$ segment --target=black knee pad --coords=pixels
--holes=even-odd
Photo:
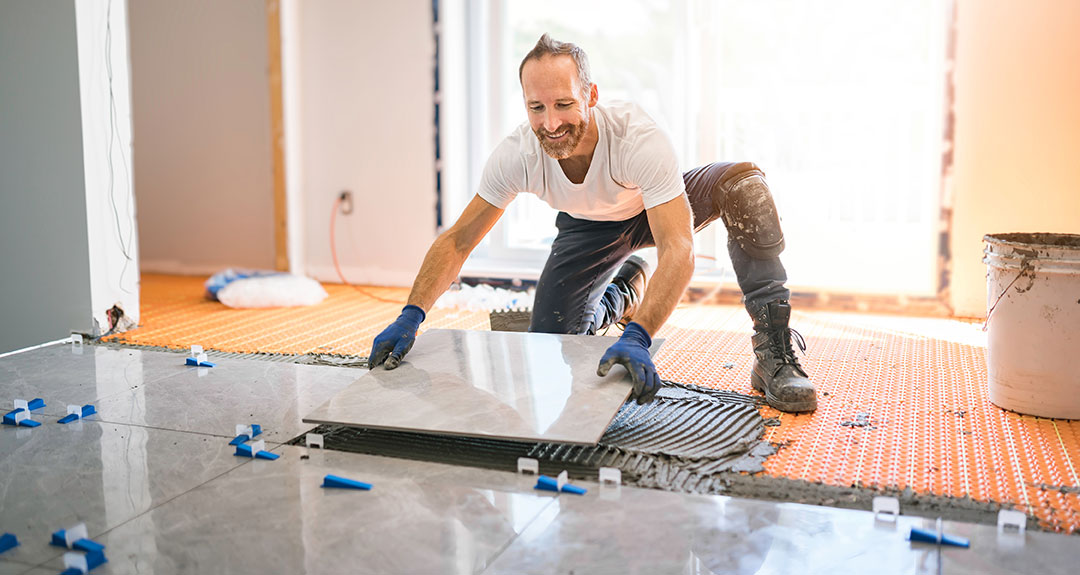
[[[778,256],[785,247],[784,239],[776,206],[762,171],[755,164],[748,162],[743,162],[731,166],[720,179],[717,185],[720,189],[721,195],[719,209],[730,238],[734,240],[747,254],[756,259],[768,259]]]

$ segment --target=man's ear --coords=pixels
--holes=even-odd
[[[597,104],[598,100],[598,90],[597,86],[594,82],[591,86],[588,106],[593,107]]]

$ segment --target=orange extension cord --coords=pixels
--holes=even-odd
[[[335,233],[336,215],[342,202],[340,195],[333,205],[330,221],[330,245],[332,258],[335,269],[339,278],[343,284],[353,288],[368,297],[385,303],[406,304],[406,301],[385,299],[375,295],[363,288],[353,284],[346,280],[340,268],[338,259],[336,253],[336,237]]]

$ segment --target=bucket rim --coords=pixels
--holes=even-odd
[[[1080,234],[1041,232],[1012,232],[1006,233],[985,234],[982,240],[987,243],[1020,248],[1038,248],[1062,250],[1080,250]]]

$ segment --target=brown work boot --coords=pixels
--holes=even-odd
[[[794,413],[814,411],[817,407],[816,394],[806,372],[799,363],[792,345],[792,336],[802,352],[806,349],[805,339],[798,332],[789,328],[791,308],[787,301],[778,300],[765,305],[753,318],[755,333],[752,337],[755,359],[751,379],[754,389],[763,392],[769,405],[781,411]]]
[[[619,268],[611,281],[624,296],[624,308],[622,316],[616,323],[621,327],[625,327],[632,319],[637,310],[644,295],[650,269],[648,262],[636,255],[631,255]]]

